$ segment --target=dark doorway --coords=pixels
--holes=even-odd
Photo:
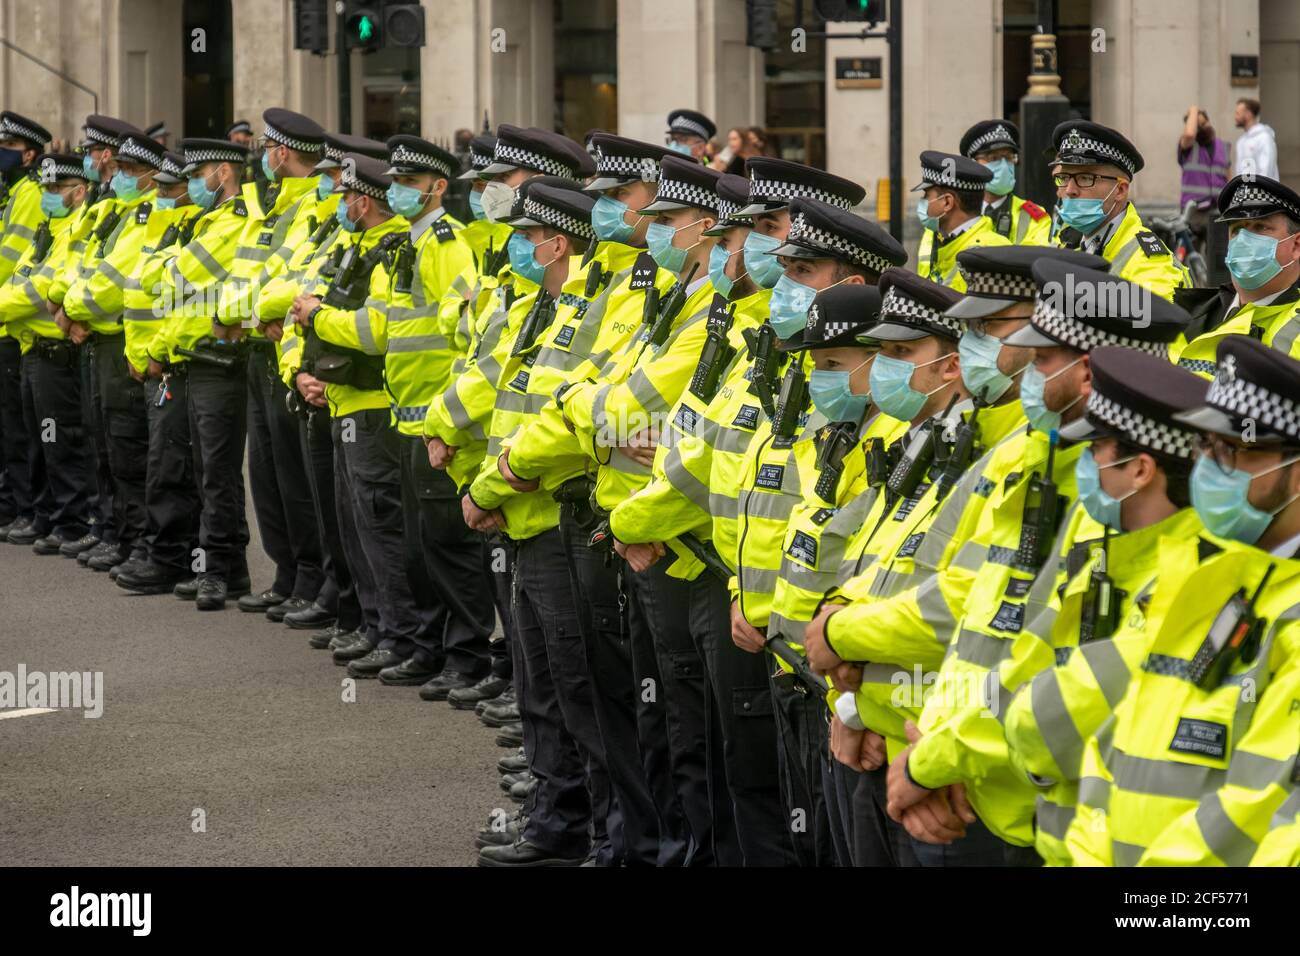
[[[1072,116],[1083,119],[1091,119],[1092,0],[1059,0],[1057,7],[1056,47],[1062,94],[1069,98]],[[1019,123],[1019,99],[1027,93],[1031,58],[1031,37],[1036,31],[1036,0],[1004,0],[1003,61],[1003,117]]]
[[[182,45],[184,52],[183,135],[220,138],[233,119],[233,56],[231,0],[184,0]],[[203,50],[195,50],[195,29],[204,30]]]

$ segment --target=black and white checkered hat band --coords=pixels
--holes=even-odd
[[[1076,131],[1069,132],[1062,142],[1058,152],[1062,155],[1093,154],[1125,170],[1132,176],[1135,172],[1132,159],[1113,146],[1080,134]]]
[[[787,204],[795,198],[811,198],[846,210],[851,208],[851,203],[845,198],[813,186],[777,180],[764,180],[754,179],[751,183],[749,196],[750,202],[778,202]]]
[[[493,159],[492,154],[479,152],[471,149],[470,158],[470,167],[475,170],[481,170],[492,164]]]
[[[131,139],[126,139],[119,150],[119,158],[139,162],[156,169],[160,169],[160,156],[150,151]]]
[[[965,191],[984,191],[985,183],[980,181],[964,179],[958,176],[955,171],[950,173],[945,169],[937,169],[932,167],[922,166],[922,177],[923,182]]]
[[[350,190],[376,199],[385,200],[387,192],[386,188],[373,185],[357,178],[354,171],[345,163],[340,181],[340,187],[344,190]]]
[[[85,178],[85,172],[81,165],[59,163],[51,158],[42,159],[39,169],[41,184],[52,184],[63,178],[72,177]]]
[[[390,158],[391,165],[395,167],[404,166],[416,166],[430,168],[449,178],[452,172],[446,161],[434,155],[420,153],[412,150],[403,145],[399,145],[392,152]]]
[[[897,286],[891,286],[883,298],[880,315],[881,321],[899,320],[903,324],[914,326],[929,326],[943,328],[954,338],[959,338],[963,332],[960,322],[901,293]]]
[[[651,157],[637,157],[608,153],[598,147],[595,158],[598,176],[609,176],[634,179],[646,182],[657,182],[660,177],[660,163]]]
[[[1146,416],[1103,395],[1097,388],[1093,388],[1088,399],[1087,415],[1120,432],[1126,439],[1143,448],[1158,453],[1187,460],[1192,457],[1198,436],[1196,432]]]
[[[320,152],[323,143],[297,139],[267,124],[264,130],[264,135],[266,139],[286,146],[292,149],[304,152]]]
[[[324,147],[324,159],[332,161],[341,164],[345,153],[343,149],[326,143]]]
[[[972,272],[959,266],[960,271],[966,282],[966,294],[986,297],[1016,299],[1024,301],[1033,301],[1038,289],[1032,279],[1024,276],[986,272]]]
[[[883,272],[890,267],[893,263],[871,250],[863,247],[840,235],[820,228],[808,222],[806,214],[800,212],[792,222],[786,241],[825,250],[829,255],[841,257],[879,273]]]
[[[691,206],[712,209],[716,207],[718,200],[715,192],[703,188],[693,183],[684,180],[664,179],[660,181],[655,201],[664,201],[680,203]]]
[[[531,197],[527,197],[524,202],[523,213],[524,217],[543,224],[551,226],[573,235],[590,240],[595,238],[594,230],[588,221],[574,217],[567,212],[539,202]]]
[[[726,223],[738,223],[747,224],[751,221],[749,216],[736,218],[735,214],[748,203],[734,203],[719,196],[717,200],[718,218],[719,225]]]
[[[831,341],[841,336],[854,331],[865,331],[866,326],[861,323],[839,321],[826,323],[822,330],[821,341]],[[810,320],[810,329],[812,324]]]
[[[1168,355],[1167,343],[1145,341],[1104,331],[1079,320],[1062,315],[1041,297],[1036,301],[1030,324],[1054,339],[1080,351],[1087,352],[1102,346],[1115,346],[1134,349],[1164,358]]]
[[[991,143],[1004,143],[1015,144],[1015,139],[1005,126],[999,125],[973,140],[967,149],[967,155],[972,158],[977,154],[987,145]]]
[[[1243,183],[1236,188],[1228,207],[1254,207],[1258,206],[1279,207],[1287,211],[1293,219],[1300,221],[1300,209],[1280,196],[1254,185]]]
[[[33,142],[44,143],[48,142],[48,136],[6,117],[0,123],[0,132],[11,135],[21,137]]]
[[[167,156],[163,156],[160,171],[164,173],[178,178],[182,178],[182,168]]]
[[[534,169],[547,174],[576,180],[576,170],[556,160],[524,148],[498,142],[494,155],[494,161]]]
[[[710,137],[706,128],[699,124],[687,118],[679,117],[673,120],[670,127],[672,131],[686,133],[698,136],[706,140]]]
[[[245,160],[244,154],[238,151],[208,148],[199,148],[201,149],[186,150],[183,155],[187,167],[195,166],[207,162],[223,162],[243,164]]]
[[[1296,400],[1279,395],[1254,383],[1236,376],[1233,372],[1235,365],[1229,358],[1219,364],[1218,373],[1208,389],[1205,403],[1236,419],[1250,419],[1263,424],[1268,429],[1300,442],[1300,407]]]
[[[116,148],[120,145],[121,140],[107,131],[93,127],[87,126],[84,129],[86,139],[91,142]]]

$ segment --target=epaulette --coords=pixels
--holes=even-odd
[[[152,210],[152,204],[148,202],[144,202],[139,205],[136,210],[136,225],[146,225]]]
[[[439,242],[444,242],[449,241],[455,238],[455,231],[449,222],[442,217],[432,223],[431,230]]]
[[[1150,231],[1144,231],[1136,234],[1135,238],[1139,246],[1148,258],[1170,255],[1169,251],[1160,238]]]
[[[1028,200],[1022,200],[1021,210],[1029,215],[1033,220],[1037,221],[1047,217],[1048,213],[1044,209],[1033,202]]]
[[[241,197],[236,197],[233,202],[232,209],[233,213],[238,216],[247,217],[248,213],[247,202]]]

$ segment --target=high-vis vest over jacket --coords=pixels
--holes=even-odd
[[[1216,369],[1215,356],[1219,342],[1228,335],[1239,334],[1249,335],[1295,358],[1300,357],[1300,286],[1292,286],[1267,305],[1255,303],[1242,303],[1217,327],[1198,336],[1188,343],[1178,342],[1170,347],[1171,358],[1181,366],[1207,378],[1213,378]]]
[[[60,263],[68,253],[75,220],[70,216],[59,219],[49,220],[50,244],[41,260],[35,260],[36,245],[28,245],[19,260],[17,267],[0,289],[0,324],[6,334],[18,340],[24,353],[30,349],[36,338],[62,339],[67,338],[46,309],[47,292]]]
[[[138,264],[148,231],[148,224],[156,192],[151,190],[129,202],[114,200],[114,211],[119,217],[115,226],[96,246],[88,272],[69,284],[63,302],[64,312],[70,320],[86,324],[94,332],[109,335],[121,334],[123,330],[123,298],[128,279]]]
[[[960,292],[965,292],[967,282],[957,266],[957,253],[976,246],[1000,246],[1011,245],[1010,241],[996,232],[991,221],[981,215],[970,225],[954,236],[936,240],[933,230],[925,230],[917,260],[917,270],[920,275]]]
[[[1130,202],[1118,225],[1108,237],[1103,248],[1095,252],[1111,263],[1110,274],[1135,283],[1148,289],[1154,294],[1171,301],[1175,289],[1192,285],[1188,273],[1156,235],[1144,226],[1134,206]],[[1081,247],[1083,251],[1094,252],[1085,238]],[[1056,245],[1064,245],[1059,234],[1056,238]]]
[[[128,360],[137,371],[144,373],[148,367],[150,345],[161,327],[164,313],[159,301],[163,286],[164,271],[167,261],[176,256],[195,224],[199,211],[197,206],[189,202],[185,205],[164,209],[154,208],[150,213],[143,244],[134,269],[127,278],[122,297],[122,315],[125,338],[125,353]]]

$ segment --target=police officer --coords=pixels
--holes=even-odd
[[[675,152],[688,156],[700,162],[705,160],[709,144],[717,132],[715,123],[701,112],[688,109],[676,109],[669,113],[665,142],[667,146]]]
[[[1146,229],[1128,196],[1133,178],[1144,167],[1144,159],[1134,145],[1119,132],[1096,123],[1072,120],[1057,125],[1052,137],[1056,155],[1051,168],[1060,199],[1057,211],[1064,228],[1056,236],[1056,243],[1101,256],[1111,262],[1111,274],[1138,284],[1167,299],[1172,299],[1175,289],[1191,285],[1186,272],[1155,234]]]
[[[986,190],[993,177],[991,170],[983,164],[967,157],[927,150],[921,154],[921,180],[913,190],[923,192],[917,204],[917,215],[925,231],[918,248],[917,269],[922,276],[960,291],[964,281],[957,266],[956,257],[962,250],[981,245],[996,246],[1009,244],[1009,240],[995,229],[992,219],[981,214]]]
[[[961,154],[988,167],[993,176],[985,188],[983,214],[993,222],[995,231],[1015,244],[1044,245],[1048,243],[1051,229],[1051,217],[1043,207],[1014,194],[1020,157],[1020,131],[1014,123],[1000,119],[991,119],[974,124],[962,137],[959,150]]]

